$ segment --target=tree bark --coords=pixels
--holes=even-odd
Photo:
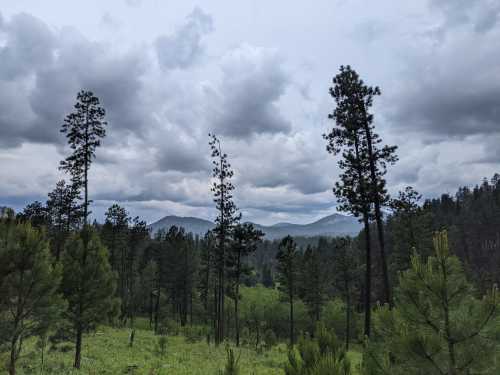
[[[82,329],[83,328],[79,327],[77,328],[76,339],[75,353],[74,364],[74,368],[80,369],[81,365],[81,357],[82,337]]]
[[[347,278],[345,280],[346,300],[346,328],[345,339],[346,351],[350,350],[349,349],[350,337],[350,295],[349,284]]]
[[[385,244],[383,223],[381,209],[380,196],[377,189],[378,182],[376,172],[375,162],[373,152],[371,131],[367,122],[364,127],[367,141],[372,189],[373,200],[375,211],[375,219],[376,219],[379,244],[382,267],[384,290],[384,296],[385,302],[392,306],[392,301],[390,285],[385,248]]]
[[[9,375],[16,375],[16,370],[17,350],[16,346],[17,342],[17,336],[14,336],[11,341],[10,361],[9,364]]]
[[[364,228],[365,239],[366,261],[365,286],[364,307],[365,311],[364,334],[368,337],[370,336],[371,320],[371,252],[370,233],[369,222],[367,213],[363,214]]]
[[[295,343],[294,324],[294,302],[293,295],[291,295],[290,298],[290,341],[292,348],[294,344]]]

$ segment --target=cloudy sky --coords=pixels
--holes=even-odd
[[[327,154],[322,134],[332,126],[326,115],[334,108],[327,89],[341,64],[351,64],[369,84],[381,86],[382,92],[374,107],[376,126],[386,143],[397,144],[400,160],[387,174],[391,193],[411,184],[427,197],[455,191],[459,185],[472,185],[500,170],[500,2],[496,0],[428,0],[416,1],[366,0],[269,1],[111,0],[63,1],[16,0],[0,2],[0,204],[20,208],[32,200],[43,200],[62,176],[57,165],[69,152],[59,131],[64,116],[71,111],[78,89],[93,90],[107,110],[108,134],[91,169],[90,184],[94,215],[99,219],[108,205],[116,201],[150,222],[168,214],[215,218],[209,187],[210,173],[208,131],[218,134],[235,170],[236,199],[245,219],[267,224],[283,221],[305,223],[336,211],[331,187],[338,175],[335,160]]]

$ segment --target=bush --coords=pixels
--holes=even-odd
[[[340,299],[337,298],[326,303],[323,310],[322,319],[328,329],[334,331],[341,339],[345,339],[346,333],[346,304]],[[360,316],[351,307],[350,332],[350,338],[357,338],[361,335],[361,328]]]
[[[264,339],[265,345],[267,349],[271,349],[273,347],[278,343],[278,340],[276,335],[272,329],[267,329],[264,334]]]
[[[181,330],[180,324],[176,321],[172,319],[164,319],[161,323],[159,329],[159,333],[162,334],[166,334],[174,336],[180,335],[179,334]]]
[[[227,357],[226,361],[225,368],[218,373],[221,375],[239,375],[240,373],[239,362],[239,356],[236,358],[233,350],[228,346],[226,348]]]
[[[200,341],[207,336],[208,332],[209,331],[205,328],[207,327],[199,326],[184,326],[186,327],[182,327],[181,331],[187,342],[192,343],[196,343],[194,342]]]
[[[342,344],[337,338],[333,332],[327,330],[324,324],[318,324],[315,333],[315,339],[307,339],[303,337],[300,338],[296,349],[292,349],[288,355],[288,362],[285,366],[285,375],[349,375],[351,372],[351,366],[350,362],[347,358]]]
[[[156,354],[162,358],[165,356],[167,347],[167,336],[162,334],[157,339],[155,350]]]

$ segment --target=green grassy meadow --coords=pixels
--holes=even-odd
[[[126,329],[120,329],[107,327],[101,327],[98,331],[85,337],[84,341],[81,371],[72,369],[73,353],[72,347],[67,344],[67,351],[55,350],[46,350],[43,370],[41,363],[41,352],[34,339],[26,342],[18,367],[18,374],[93,374],[146,374],[150,375],[171,374],[216,375],[224,366],[226,358],[226,347],[222,345],[218,347],[208,345],[205,341],[187,342],[185,336],[167,336],[167,344],[165,353],[163,357],[158,353],[157,347],[158,337],[153,335],[152,331],[141,329],[136,331],[133,348],[128,345],[130,331]],[[239,360],[241,375],[265,375],[284,374],[283,365],[287,359],[287,350],[286,345],[280,344],[269,350],[264,350],[260,353],[248,347],[235,348],[235,353]],[[354,366],[360,361],[360,354],[356,352],[351,352],[350,356]],[[2,363],[7,359],[5,353]]]

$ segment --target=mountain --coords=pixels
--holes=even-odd
[[[265,237],[270,240],[283,238],[287,235],[308,237],[317,236],[325,236],[356,235],[362,227],[356,218],[339,214],[331,214],[312,223],[306,224],[278,223],[273,225],[267,226],[256,224],[254,226],[265,233]],[[215,224],[210,221],[193,217],[167,216],[149,225],[151,232],[154,233],[161,229],[167,230],[172,226],[183,227],[186,231],[203,236],[209,230],[213,228]]]
[[[165,216],[165,217],[149,225],[148,227],[153,234],[157,232],[158,230],[163,229],[167,231],[170,227],[175,226],[184,228],[186,232],[190,232],[194,234],[203,235],[209,230],[213,229],[215,225],[213,222],[199,218],[191,217],[169,216]]]

